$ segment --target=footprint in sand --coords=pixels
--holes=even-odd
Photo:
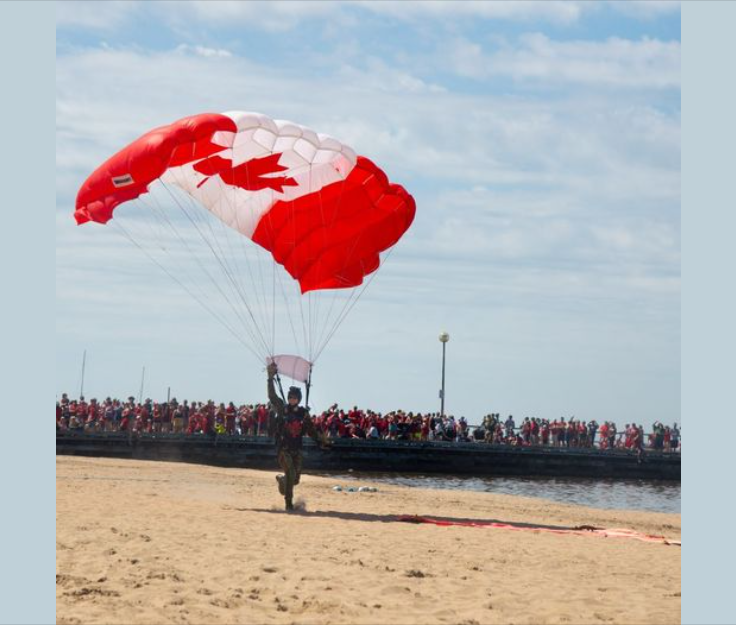
[[[120,593],[116,591],[102,589],[98,587],[83,587],[79,589],[66,592],[62,595],[78,599],[84,599],[94,597],[119,597]]]
[[[77,586],[86,584],[91,582],[89,579],[82,577],[68,575],[62,574],[56,574],[56,584],[63,587],[72,585]]]

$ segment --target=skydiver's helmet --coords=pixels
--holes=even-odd
[[[287,401],[294,397],[297,401],[297,403],[301,402],[302,398],[302,393],[300,388],[292,385],[289,389],[287,396]]]

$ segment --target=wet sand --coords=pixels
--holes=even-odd
[[[228,623],[383,624],[483,624],[680,623],[680,547],[632,540],[491,528],[407,524],[397,521],[398,515],[421,515],[453,520],[495,521],[569,528],[581,525],[632,530],[680,539],[681,515],[592,509],[500,494],[421,489],[377,484],[378,493],[333,492],[334,479],[304,475],[296,493],[303,510],[287,514],[276,488],[275,473],[184,464],[57,456],[57,622],[108,624]]]

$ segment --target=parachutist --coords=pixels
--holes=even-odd
[[[287,404],[277,395],[274,385],[274,379],[278,370],[276,363],[272,363],[267,366],[268,378],[268,396],[276,414],[274,419],[273,430],[276,442],[278,463],[284,473],[276,476],[279,492],[285,498],[285,507],[287,511],[294,510],[293,499],[295,486],[299,484],[302,467],[302,439],[305,434],[309,436],[323,448],[327,445],[326,437],[318,432],[312,421],[307,408],[299,405],[302,397],[301,390],[297,387],[292,386],[287,393]]]

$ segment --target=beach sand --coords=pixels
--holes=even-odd
[[[600,510],[514,496],[376,485],[378,493],[333,492],[334,479],[304,475],[296,493],[306,510],[286,514],[272,472],[169,463],[59,456],[57,460],[57,622],[61,624],[227,624],[231,623],[324,624],[483,624],[680,623],[680,547],[621,538],[607,538],[500,529],[401,523],[395,517],[405,514],[460,520],[497,521],[570,527],[582,524],[610,528],[626,528],[679,540],[681,515]]]

